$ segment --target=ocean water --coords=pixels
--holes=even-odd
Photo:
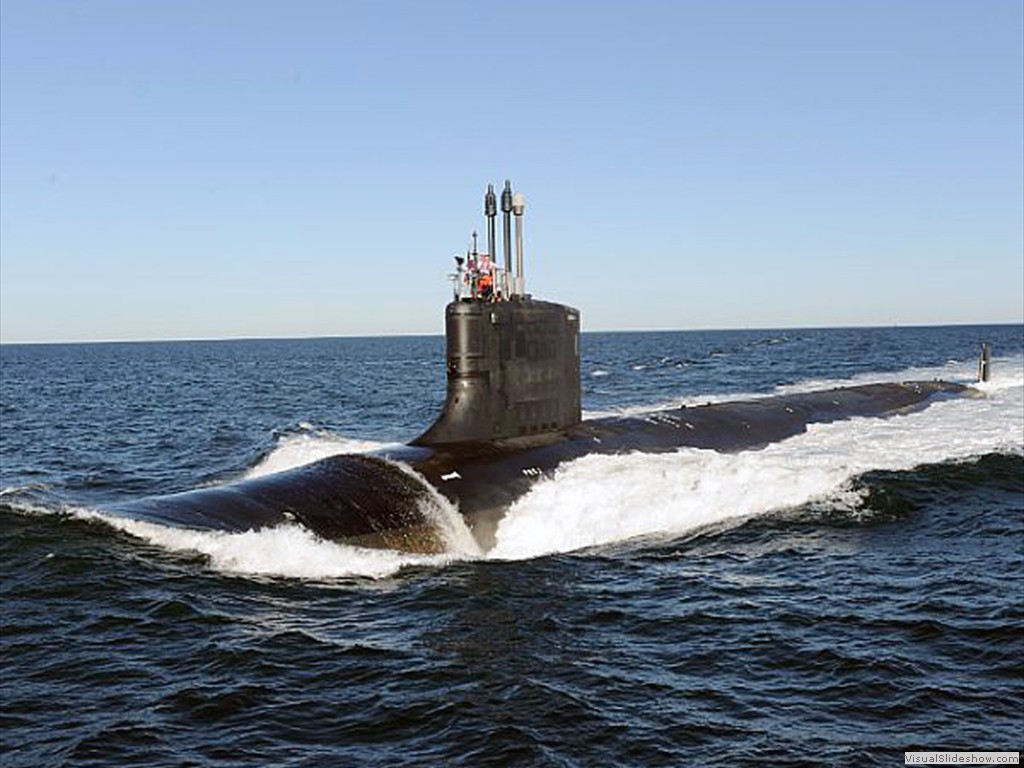
[[[491,553],[463,547],[438,557],[366,550],[325,542],[294,526],[241,534],[200,533],[107,518],[104,504],[274,472],[338,452],[366,450],[413,438],[432,421],[444,397],[443,339],[439,337],[1,346],[0,356],[0,766],[577,766],[902,765],[904,749],[1019,750],[1024,746],[1024,328],[984,327],[584,334],[584,409],[594,415],[877,381],[937,378],[970,382],[982,340],[995,346],[994,375],[977,398],[947,399],[913,414],[824,425],[762,450],[731,455],[688,449],[666,455],[589,456],[564,466],[509,509]]]

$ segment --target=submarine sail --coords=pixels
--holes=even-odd
[[[557,431],[574,426],[581,422],[579,340],[579,311],[566,306],[523,297],[509,301],[483,302],[476,300],[456,300],[446,307],[447,395],[440,418],[412,444],[427,446],[473,441],[491,441]]]

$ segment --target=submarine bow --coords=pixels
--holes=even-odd
[[[438,516],[437,503],[430,487],[408,470],[381,457],[345,453],[279,473],[217,486],[123,503],[107,508],[115,514],[160,524],[202,530],[243,531],[265,528],[287,523],[299,523],[324,538],[360,546],[427,552],[441,552],[450,546]]]
[[[522,251],[523,199],[506,183],[502,196],[505,236],[504,268],[494,258],[495,194],[489,186],[484,207],[488,230],[488,253],[478,253],[474,233],[472,250],[457,258],[454,297],[445,310],[447,387],[445,401],[438,420],[408,445],[364,454],[342,454],[272,475],[182,493],[125,502],[106,509],[116,515],[185,528],[244,531],[295,522],[324,538],[356,545],[438,553],[451,545],[437,497],[439,493],[459,512],[481,549],[491,549],[499,522],[511,504],[562,463],[590,453],[665,452],[690,447],[732,452],[758,448],[806,432],[808,425],[865,416],[884,417],[923,407],[936,397],[971,394],[971,387],[942,381],[872,384],[582,421],[580,401],[580,311],[570,306],[535,299],[525,291]],[[512,213],[516,220],[516,268],[512,267],[509,232]]]

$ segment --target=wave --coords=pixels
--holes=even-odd
[[[213,569],[234,575],[282,577],[309,580],[324,580],[357,577],[378,579],[388,577],[409,566],[426,566],[439,567],[458,559],[466,559],[465,554],[419,555],[391,550],[362,548],[326,541],[299,525],[287,524],[268,529],[236,533],[175,528],[128,519],[111,517],[91,509],[73,510],[76,517],[98,521],[143,540],[172,551],[199,553],[205,556]]]
[[[260,477],[305,465],[331,456],[348,453],[363,453],[387,447],[393,444],[355,438],[333,433],[328,430],[305,428],[302,432],[281,437],[275,447],[254,466],[243,475],[244,479]]]
[[[846,377],[822,378],[808,378],[792,384],[782,384],[767,392],[743,392],[729,391],[693,394],[609,409],[586,410],[582,416],[586,419],[638,415],[654,410],[664,410],[739,400],[758,399],[785,394],[800,394],[838,387],[875,383],[939,379],[955,383],[970,384],[985,393],[1024,387],[1024,355],[993,358],[991,381],[982,383],[977,382],[977,363],[951,360],[940,366],[917,367],[891,372],[868,372]]]
[[[853,479],[871,470],[905,471],[924,464],[959,461],[994,453],[1024,455],[1024,373],[1011,367],[991,381],[977,386],[984,396],[941,401],[920,412],[883,419],[863,418],[829,424],[811,425],[807,433],[756,451],[728,454],[689,448],[670,454],[590,455],[561,466],[552,478],[542,480],[513,505],[497,529],[497,546],[487,555],[494,558],[518,559],[596,546],[651,534],[676,535],[702,526],[827,500],[831,504],[849,504]]]

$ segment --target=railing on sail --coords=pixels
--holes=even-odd
[[[462,256],[455,257],[458,265],[455,273],[449,276],[453,283],[454,300],[502,301],[523,296],[522,277],[513,274],[500,267],[492,265],[488,271],[482,271],[479,266],[467,268]]]
[[[484,210],[487,222],[488,253],[477,253],[477,232],[472,232],[472,244],[464,256],[454,256],[458,269],[450,278],[453,282],[455,300],[503,301],[514,298],[526,298],[523,252],[523,232],[522,223],[525,206],[525,197],[519,193],[513,194],[510,181],[506,181],[501,197],[501,209],[503,214],[505,267],[499,266],[496,256],[495,223],[498,205],[493,185],[489,185],[484,200]],[[515,239],[516,263],[514,273],[512,268],[511,221],[513,213],[515,218]]]

